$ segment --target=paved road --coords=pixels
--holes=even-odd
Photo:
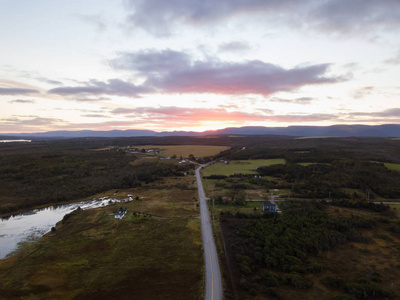
[[[206,165],[203,165],[196,169],[196,181],[197,179],[199,197],[201,222],[202,234],[203,241],[204,255],[206,267],[206,274],[205,272],[206,281],[205,300],[218,300],[222,299],[222,282],[217,253],[213,236],[212,229],[209,212],[207,206],[206,199],[204,191],[200,174],[200,169]]]

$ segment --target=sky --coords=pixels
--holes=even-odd
[[[158,131],[190,130],[200,131],[230,127],[253,126],[285,127],[295,125],[327,126],[337,124],[400,124],[400,0],[130,0],[0,0],[0,133],[23,133],[59,130],[107,130],[146,129]]]

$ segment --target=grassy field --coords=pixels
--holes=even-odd
[[[400,171],[400,164],[390,163],[382,163],[386,166],[385,167],[391,170]],[[376,161],[372,161],[371,162],[377,163],[381,163],[383,162]]]
[[[160,146],[154,145],[147,145],[143,146],[138,146],[139,149],[148,149],[157,148],[161,149],[160,154],[166,156],[171,156],[175,155],[179,158],[181,156],[186,159],[191,153],[196,157],[203,157],[216,155],[222,151],[229,149],[231,147],[225,146],[219,146],[197,145],[171,145],[163,146],[165,145]]]
[[[259,160],[243,160],[231,161],[227,164],[222,162],[218,162],[207,167],[202,170],[204,176],[217,175],[223,175],[228,176],[239,173],[246,174],[257,174],[256,169],[260,166],[267,166],[275,164],[285,164],[285,159],[261,159]]]
[[[384,163],[384,164],[387,168],[391,170],[400,171],[400,164],[388,163]]]
[[[119,208],[121,204],[74,213],[65,223],[17,255],[0,261],[0,298],[13,299],[197,299],[203,298],[203,256],[199,215],[193,178],[169,178],[164,181],[134,189],[118,191],[118,196],[132,195],[139,196],[140,200],[122,204],[128,211],[126,219],[121,220],[115,219],[113,215]],[[112,195],[113,191],[104,194]]]

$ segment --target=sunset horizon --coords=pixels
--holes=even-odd
[[[269,127],[400,124],[399,87],[400,63],[400,40],[397,28],[400,24],[400,3],[392,0],[378,1],[325,1],[307,0],[300,3],[291,1],[203,1],[145,0],[98,1],[38,2],[5,0],[0,6],[0,35],[3,44],[0,59],[0,133],[25,133],[55,131],[146,129],[156,131],[193,131],[200,132],[231,127],[256,126]]]

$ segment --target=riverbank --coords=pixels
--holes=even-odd
[[[29,295],[40,299],[61,298],[87,299],[104,298],[117,298],[132,297],[140,299],[157,299],[161,297],[171,299],[200,299],[203,294],[203,258],[199,214],[193,177],[170,178],[135,189],[124,190],[120,193],[138,195],[141,200],[124,203],[128,213],[123,220],[115,219],[113,215],[118,209],[119,205],[76,212],[54,231],[49,233],[25,251],[19,255],[0,261],[0,294],[10,299],[18,299]],[[152,217],[148,215],[156,215],[161,217]],[[141,212],[147,214],[135,214]]]
[[[116,198],[126,197],[128,193],[113,189],[90,196],[78,199],[70,200],[71,201],[58,202],[54,202],[46,204],[33,206],[28,208],[21,209],[6,213],[0,214],[0,219],[5,219],[13,216],[17,216],[33,210],[40,210],[44,209],[48,207],[55,207],[81,202],[88,201],[95,198],[113,197]]]
[[[134,200],[130,195],[126,195],[126,197],[121,198],[109,197],[109,196],[72,203],[54,206],[49,206],[44,208],[27,211],[20,214],[14,215],[0,220],[0,259],[2,259],[14,252],[18,253],[20,248],[24,248],[28,244],[32,243],[48,232],[68,214],[75,210],[80,210],[93,209],[98,207],[102,207],[118,203],[124,203]]]

